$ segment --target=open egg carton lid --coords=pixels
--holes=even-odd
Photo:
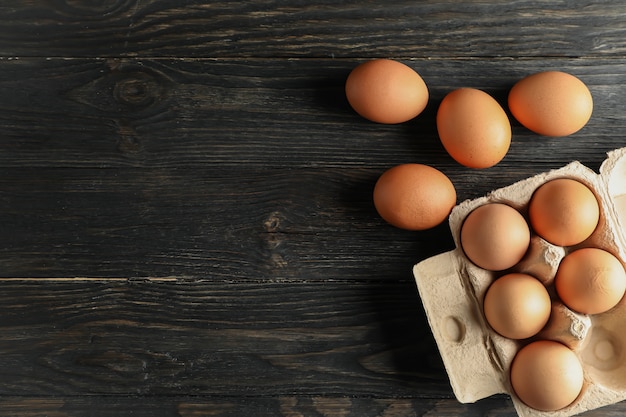
[[[575,352],[582,363],[584,374],[584,386],[579,396],[571,405],[556,411],[541,411],[530,408],[517,398],[510,382],[509,369],[515,355],[526,342],[504,338],[492,330],[484,318],[482,303],[485,291],[498,274],[480,268],[469,261],[461,249],[460,232],[463,220],[475,207],[492,202],[503,202],[517,209],[525,216],[530,198],[538,186],[552,179],[565,178],[577,179],[588,186],[597,197],[601,210],[600,221],[593,235],[577,246],[566,248],[552,245],[537,236],[533,236],[527,255],[516,267],[518,271],[537,276],[547,287],[551,284],[561,259],[569,252],[581,247],[598,246],[611,252],[626,266],[626,147],[609,152],[598,174],[576,161],[561,168],[537,175],[492,192],[481,198],[465,201],[454,207],[450,215],[449,223],[457,249],[426,259],[414,266],[413,272],[421,299],[456,398],[462,403],[470,403],[495,394],[509,394],[520,417],[555,416],[564,417],[578,414],[626,399],[626,332],[622,329],[626,322],[626,296],[617,306],[605,313],[592,316],[576,313],[563,306],[556,314],[560,316],[553,327],[542,331],[545,338],[562,342]]]

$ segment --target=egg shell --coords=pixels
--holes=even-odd
[[[385,171],[379,178],[374,187],[373,196],[374,205],[380,216],[389,223],[396,227],[408,230],[424,230],[437,226],[446,220],[456,202],[456,192],[454,186],[448,177],[436,168],[424,164],[408,163],[395,166]]]
[[[578,78],[573,75],[560,71],[544,71],[527,76],[516,83],[509,92],[508,101],[509,109],[514,118],[530,130],[542,135],[555,137],[571,135],[581,129],[590,119],[593,109],[593,99],[587,86]]]
[[[424,110],[428,102],[429,95],[427,86],[421,76],[414,70],[401,62],[389,59],[375,59],[363,63],[354,68],[347,77],[345,88],[346,97],[352,108],[361,116],[371,121],[386,124],[396,124],[405,122],[414,118]]]
[[[626,272],[623,266],[617,258],[609,252],[599,248],[587,247],[570,252],[560,263],[555,279],[555,286],[557,294],[566,306],[575,311],[585,314],[598,314],[606,312],[619,303],[626,290]]]
[[[543,173],[493,191],[482,197],[461,202],[450,212],[449,223],[456,249],[427,259],[416,264],[413,271],[420,297],[455,395],[460,402],[469,403],[495,394],[504,393],[510,395],[518,415],[522,417],[567,417],[621,401],[626,399],[626,335],[622,328],[626,322],[626,296],[611,310],[600,314],[583,314],[570,310],[555,294],[554,281],[560,262],[569,253],[582,248],[601,248],[613,254],[624,267],[626,263],[626,181],[626,147],[609,153],[598,174],[576,161],[558,169]],[[581,182],[591,189],[600,205],[600,218],[594,233],[582,243],[570,247],[556,246],[533,234],[527,255],[508,272],[530,272],[547,287],[552,295],[552,313],[546,326],[532,339],[551,340],[563,343],[575,353],[583,366],[584,378],[581,393],[570,405],[555,411],[542,411],[529,407],[516,395],[511,383],[510,374],[511,365],[516,355],[530,341],[509,339],[491,329],[485,317],[482,305],[487,289],[503,273],[486,270],[475,265],[465,255],[460,245],[461,227],[468,214],[477,207],[494,202],[508,204],[527,217],[529,201],[537,187],[556,178],[571,178]]]
[[[485,269],[496,271],[502,271],[515,265],[524,257],[530,245],[530,232],[528,223],[518,211],[506,204],[494,203],[480,206],[473,210],[465,219],[461,228],[461,246],[466,256],[475,264]]]
[[[472,88],[459,88],[447,94],[441,102],[436,115],[436,123],[439,137],[443,146],[453,159],[462,165],[472,168],[488,168],[495,165],[503,159],[508,152],[511,142],[511,126],[507,114],[497,101],[484,91]]]
[[[592,191],[583,184],[570,178],[560,178],[541,185],[534,193],[529,204],[529,220],[535,232],[544,239],[556,245],[565,246],[571,246],[581,243],[593,233],[599,220],[599,205]]]
[[[495,279],[486,291],[483,303],[485,317],[490,326],[498,333],[505,337],[512,339],[526,339],[534,336],[542,330],[549,320],[552,309],[550,296],[546,288],[541,281],[530,275],[522,273],[510,273]]]
[[[537,410],[554,411],[559,410],[568,406],[577,399],[583,387],[584,379],[582,366],[579,358],[571,349],[561,343],[547,340],[539,340],[527,344],[519,350],[511,366],[511,383],[516,395],[528,405]]]

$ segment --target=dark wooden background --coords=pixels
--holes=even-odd
[[[596,170],[610,149],[626,146],[626,4],[621,1],[359,1],[44,0],[2,0],[0,8],[0,416],[180,416],[305,417],[515,416],[509,397],[501,395],[463,406],[454,399],[410,272],[414,263],[454,247],[447,224],[425,232],[405,232],[386,225],[374,211],[370,195],[376,178],[387,168],[405,162],[428,163],[448,174],[457,188],[459,202],[577,159]],[[437,138],[434,117],[440,99],[452,89],[464,86],[484,89],[505,105],[508,90],[520,77],[549,68],[577,74],[589,87],[595,100],[594,113],[586,128],[568,138],[544,138],[531,133],[513,121],[513,143],[507,157],[493,169],[477,170],[461,167],[447,156]],[[420,72],[432,95],[426,111],[412,122],[392,126],[378,125],[359,118],[348,106],[342,89],[348,72],[359,63],[374,57],[396,58]],[[588,416],[620,416],[626,413],[626,403],[590,412]]]

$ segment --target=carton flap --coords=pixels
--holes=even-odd
[[[467,290],[467,283],[461,270],[457,255],[453,250],[425,260],[414,266],[413,272],[422,301],[456,398],[462,403],[470,403],[495,394],[507,392],[500,377],[502,373],[490,339],[484,331],[481,315],[476,306],[476,300],[472,299]]]

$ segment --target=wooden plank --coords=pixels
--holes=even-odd
[[[247,397],[243,402],[232,399],[205,399],[194,397],[120,397],[116,396],[102,397],[39,397],[31,398],[11,397],[0,400],[0,406],[6,415],[62,417],[83,417],[87,415],[94,417],[129,415],[140,417],[178,416],[183,417],[203,417],[208,415],[218,417],[287,417],[300,416],[323,417],[349,416],[370,417],[394,417],[424,415],[436,415],[440,417],[469,417],[488,411],[489,416],[500,417],[511,416],[512,409],[508,400],[502,397],[486,400],[476,404],[461,404],[451,399],[433,399],[423,400],[384,398],[329,397],[315,396],[308,397],[284,395],[272,398]],[[617,412],[624,409],[616,406],[614,414],[602,414],[606,417],[618,416]]]
[[[425,162],[441,168],[455,181],[460,201],[577,159],[596,169],[607,151],[624,144],[624,9],[618,2],[515,2],[391,1],[379,6],[360,2],[321,2],[292,6],[276,1],[216,2],[165,0],[87,2],[6,0],[0,4],[0,220],[4,232],[0,250],[0,365],[0,414],[20,416],[148,415],[291,416],[511,416],[515,414],[506,395],[463,406],[454,400],[410,274],[411,264],[452,246],[446,225],[424,233],[409,233],[389,227],[378,218],[371,204],[371,188],[382,170],[401,162]],[[537,137],[514,123],[514,142],[508,157],[495,168],[480,172],[459,167],[441,149],[433,122],[438,102],[451,89],[467,85],[487,90],[504,104],[509,87],[523,75],[545,69],[562,69],[580,76],[590,87],[595,100],[595,115],[585,129],[567,140]],[[376,125],[358,118],[346,103],[342,89],[347,73],[366,57],[399,57],[423,75],[432,92],[429,107],[419,119],[396,127]],[[624,402],[587,415],[618,416],[626,411]]]
[[[405,62],[422,74],[430,89],[431,99],[425,112],[413,121],[398,125],[380,125],[360,118],[348,105],[343,90],[345,78],[359,60],[190,60],[180,59],[164,60],[30,59],[0,60],[0,93],[3,97],[0,125],[4,136],[0,146],[0,167],[151,167],[188,168],[209,166],[242,169],[290,168],[368,168],[385,169],[393,164],[412,161],[429,163],[457,174],[457,180],[472,179],[487,171],[507,180],[582,158],[585,163],[599,164],[606,151],[623,142],[626,120],[619,104],[619,97],[626,95],[626,80],[621,59],[526,59],[414,60]],[[578,76],[589,85],[595,101],[594,115],[585,129],[568,138],[547,138],[532,134],[512,119],[514,136],[510,153],[498,166],[488,171],[464,170],[444,152],[436,133],[435,116],[439,101],[452,89],[465,86],[480,88],[490,93],[506,107],[506,96],[511,86],[525,75],[547,69],[565,70]]]
[[[194,397],[120,397],[114,396],[104,397],[39,397],[31,398],[11,397],[0,400],[0,406],[6,415],[62,417],[83,417],[87,415],[94,417],[129,415],[140,417],[178,416],[183,417],[202,417],[206,416],[227,417],[287,417],[300,416],[323,417],[348,416],[371,417],[394,417],[424,415],[436,415],[440,417],[469,417],[488,411],[489,416],[500,417],[511,416],[512,409],[508,400],[502,397],[487,400],[474,404],[461,404],[451,399],[433,399],[423,400],[384,398],[329,397],[315,396],[308,397],[285,395],[273,398],[248,397],[242,401],[231,399],[205,399]],[[619,411],[624,409],[616,406],[613,414],[602,414],[606,417],[618,416]]]
[[[561,57],[603,55],[621,56],[625,53],[623,20],[626,10],[621,2],[590,3],[582,0],[563,2],[528,1],[503,3],[495,0],[476,2],[394,0],[378,4],[356,1],[299,3],[257,0],[248,2],[156,0],[89,2],[4,0],[0,6],[0,56],[23,56],[118,57],[122,56],[229,57],[357,57],[392,56],[413,57],[506,56]]]
[[[346,170],[338,169],[286,171],[206,168],[193,169],[123,168],[116,169],[30,168],[0,168],[0,216],[4,238],[0,243],[0,277],[168,277],[249,281],[410,280],[412,265],[423,257],[453,248],[447,225],[418,234],[393,228],[382,221],[374,209],[371,196],[377,173],[369,170]]]
[[[440,417],[471,417],[475,416],[512,417],[516,414],[507,396],[497,396],[471,404],[462,404],[453,399],[367,398],[352,397],[296,396],[285,395],[277,397],[250,397],[240,400],[230,398],[166,397],[122,397],[116,396],[96,397],[92,396],[72,397],[5,397],[0,400],[0,406],[6,415],[30,417],[82,417],[86,415],[93,417],[116,417],[122,415],[131,415],[135,417],[156,417],[165,416],[198,417],[212,416],[221,417],[329,417],[344,416],[377,417],[435,416]],[[626,406],[623,402],[585,413],[584,417],[622,417],[626,411]]]
[[[59,396],[124,395],[157,396],[186,395],[231,398],[239,396],[275,397],[285,395],[400,398],[451,398],[451,390],[413,283],[276,283],[171,282],[166,280],[89,281],[71,280],[5,281],[0,296],[0,361],[3,371],[0,387],[1,396]]]
[[[407,125],[383,126],[364,121],[348,108],[342,95],[343,78],[354,62],[350,60],[160,60],[40,59],[0,60],[0,93],[4,97],[0,121],[3,137],[0,147],[0,217],[6,234],[0,245],[1,277],[124,277],[169,276],[237,280],[409,280],[412,263],[452,248],[447,226],[423,233],[409,233],[386,226],[374,211],[370,194],[381,171],[402,162],[425,162],[443,170],[455,182],[459,201],[480,196],[491,190],[578,159],[592,168],[598,168],[607,151],[623,145],[626,119],[618,103],[626,83],[620,60],[428,60],[406,61],[424,71],[432,92],[432,102],[425,114]],[[580,75],[589,85],[595,98],[595,113],[587,127],[570,138],[546,138],[532,134],[514,123],[514,144],[504,161],[487,171],[462,168],[446,155],[437,139],[434,118],[437,103],[452,87],[468,85],[486,89],[503,102],[510,85],[525,73],[558,66]]]

